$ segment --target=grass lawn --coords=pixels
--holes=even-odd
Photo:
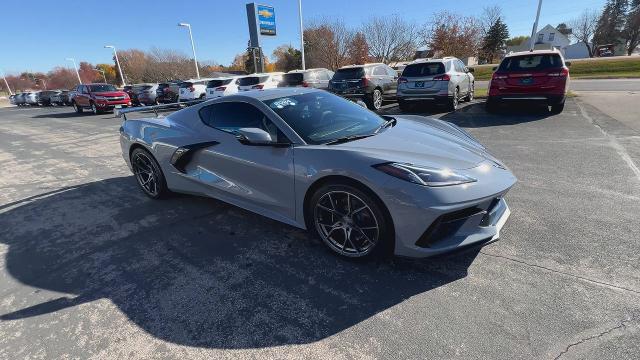
[[[579,60],[571,60],[570,72],[571,78],[576,79],[618,78],[640,78],[640,57],[634,56],[635,57],[610,59],[606,58]],[[481,65],[473,67],[476,80],[489,80],[493,72],[492,68],[498,64],[492,64],[490,65]]]

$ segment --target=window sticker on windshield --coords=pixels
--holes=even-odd
[[[297,105],[297,101],[291,98],[281,98],[271,103],[270,107],[273,109],[282,109],[288,106],[293,106]]]

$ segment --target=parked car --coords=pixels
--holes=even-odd
[[[15,93],[14,95],[10,95],[9,97],[9,101],[11,105],[16,105],[16,99],[15,99],[17,95]]]
[[[209,81],[206,86],[206,99],[210,99],[215,98],[236,94],[238,91],[238,80],[241,76],[235,76],[231,77],[225,77],[215,78]]]
[[[138,102],[142,105],[154,105],[158,104],[157,99],[157,91],[159,84],[153,83],[148,84],[142,84],[138,86],[134,87],[135,95]]]
[[[261,91],[242,92],[232,97],[212,100],[170,114],[161,121],[155,118],[123,121],[120,140],[122,155],[135,177],[142,192],[153,199],[169,196],[171,191],[214,197],[270,218],[307,230],[321,239],[330,250],[341,256],[359,258],[388,254],[410,257],[426,257],[497,239],[510,213],[504,196],[516,182],[515,176],[468,133],[449,122],[428,118],[380,116],[351,102],[322,90],[278,88]]]
[[[206,95],[206,88],[209,81],[214,79],[208,78],[202,79],[193,79],[187,80],[181,83],[179,87],[179,96],[178,101],[180,102],[191,101],[201,99],[205,99]]]
[[[25,99],[26,93],[25,93],[16,94],[16,95],[14,99],[15,105],[20,106],[24,106],[26,101]]]
[[[51,105],[50,100],[50,96],[52,92],[53,91],[47,90],[42,90],[44,91],[40,91],[38,97],[38,105],[43,106],[47,106]]]
[[[329,83],[329,91],[341,96],[355,101],[362,100],[371,110],[378,110],[382,105],[384,100],[393,100],[396,98],[397,86],[397,75],[396,71],[387,65],[380,63],[373,63],[362,65],[352,65],[343,67],[337,70]]]
[[[95,114],[105,111],[113,110],[115,108],[120,108],[132,106],[132,103],[130,98],[126,92],[118,90],[111,84],[99,83],[95,83],[93,84],[88,84],[78,85],[75,90],[75,94],[72,100],[72,105],[77,113],[82,113],[84,109],[89,109]]]
[[[28,92],[25,96],[25,103],[32,106],[36,106],[39,105],[39,91],[34,91],[36,92]]]
[[[419,59],[407,64],[398,80],[397,98],[400,109],[404,111],[409,110],[412,104],[429,103],[443,104],[452,112],[458,108],[459,100],[470,101],[474,99],[474,81],[473,70],[466,67],[462,61],[454,57],[445,57],[441,59]]]
[[[247,76],[243,77],[238,80],[238,87],[239,91],[262,90],[268,89],[277,88],[280,81],[282,81],[283,72],[274,72],[270,73],[259,73],[251,74]]]
[[[489,90],[486,105],[487,111],[494,111],[500,104],[517,101],[535,102],[550,106],[553,113],[559,113],[563,111],[570,78],[569,70],[570,62],[566,62],[560,52],[556,50],[538,50],[531,52],[520,52],[508,54],[502,61],[493,74],[488,86]]]
[[[50,99],[50,104],[53,105],[64,105],[64,103],[62,99],[62,90],[56,90],[52,92],[49,97]]]
[[[137,94],[136,93],[138,89],[135,87],[139,85],[140,84],[136,84],[132,85],[128,85],[124,86],[122,91],[124,91],[129,97],[133,107],[134,106],[140,105],[137,98]]]
[[[297,70],[292,70],[282,76],[282,81],[277,85],[280,87],[308,87],[328,90],[328,84],[333,76],[334,72],[324,68],[313,68],[315,69]]]
[[[166,82],[158,84],[158,88],[156,90],[156,98],[159,103],[174,103],[178,102],[179,90],[181,81],[172,81],[170,82]]]

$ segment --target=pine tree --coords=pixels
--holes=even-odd
[[[614,44],[620,44],[623,35],[625,24],[628,1],[626,0],[608,0],[598,21],[593,41],[595,45]]]
[[[509,34],[507,26],[501,19],[499,16],[496,21],[492,24],[483,40],[482,45],[482,54],[485,59],[488,63],[492,63],[493,60],[504,47],[506,42],[509,38]]]
[[[626,45],[627,55],[631,55],[637,46],[638,47],[640,44],[640,0],[632,0],[630,4],[630,8],[626,18],[625,28],[624,29],[624,37],[626,41]]]

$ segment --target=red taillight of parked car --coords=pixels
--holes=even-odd
[[[361,78],[361,86],[364,87],[368,86],[369,85],[369,81],[366,77],[362,77],[364,78]]]
[[[447,74],[442,74],[444,75],[440,75],[433,78],[434,81],[448,81],[450,80],[450,76]]]
[[[301,87],[309,87],[309,83],[305,81],[303,81],[301,85],[303,86]]]
[[[226,89],[226,87],[225,86],[221,86],[216,88],[215,87],[214,91],[225,91]]]
[[[399,77],[401,78],[398,78],[397,82],[399,83],[397,84],[407,83],[408,81],[409,80],[403,77]]]
[[[492,80],[503,80],[508,78],[509,77],[505,74],[493,73],[492,78]]]
[[[252,89],[263,89],[264,85],[263,84],[260,84],[252,86]]]
[[[569,75],[569,71],[568,68],[563,68],[559,70],[561,71],[556,71],[548,73],[547,76],[552,77],[566,77]]]

